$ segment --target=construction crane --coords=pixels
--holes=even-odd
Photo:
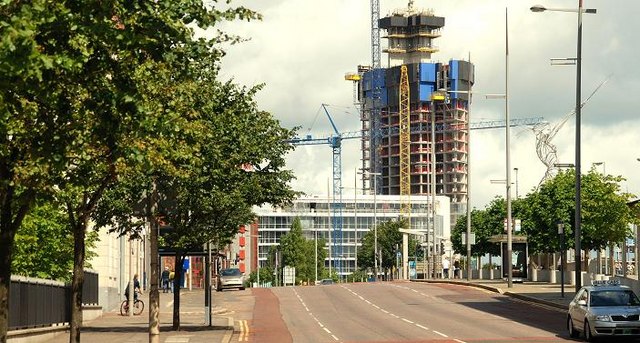
[[[410,215],[411,206],[410,201],[410,144],[411,133],[410,122],[410,92],[407,68],[407,65],[401,65],[401,71],[399,93],[399,99],[400,141],[400,185],[401,207],[401,215],[407,219]]]
[[[326,115],[331,125],[334,132],[330,134],[317,137],[309,135],[302,137],[296,137],[288,141],[289,143],[297,146],[322,145],[329,145],[332,149],[332,174],[333,188],[331,210],[332,208],[333,248],[338,257],[342,255],[342,213],[340,205],[342,201],[342,177],[341,156],[342,140],[353,139],[362,139],[363,135],[362,131],[355,131],[339,132],[337,127],[327,108],[328,105],[322,103],[321,108]],[[469,124],[470,129],[475,130],[498,128],[503,128],[507,125],[505,120],[493,120],[491,121],[482,121]],[[542,117],[530,118],[510,119],[510,127],[538,125],[545,122]],[[380,131],[385,135],[395,134],[394,129],[385,128]],[[435,128],[437,132],[445,129],[445,125],[437,125]],[[411,127],[410,132],[422,130],[421,128],[415,127]],[[338,259],[336,265],[340,271],[341,261]]]
[[[314,138],[310,136],[303,138],[294,138],[288,142],[294,145],[321,145],[328,144],[332,149],[332,172],[333,189],[331,209],[332,211],[332,222],[333,232],[332,239],[334,255],[341,257],[336,260],[335,267],[339,275],[341,271],[342,245],[342,185],[341,148],[343,139],[357,139],[362,137],[361,131],[353,132],[340,133],[335,123],[328,110],[326,104],[322,104],[321,107],[326,115],[332,127],[334,132],[327,137],[321,138]]]

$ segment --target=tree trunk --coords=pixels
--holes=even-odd
[[[0,343],[7,343],[7,336],[9,321],[9,296],[12,256],[16,230],[14,230],[10,227],[10,223],[4,223],[3,221],[0,231]]]
[[[154,216],[157,209],[157,198],[156,183],[154,182],[152,186],[152,194],[150,198],[148,218],[150,223],[150,250],[149,254],[150,262],[149,281],[150,279],[149,304],[149,343],[160,343],[159,303],[158,280],[159,261],[158,250],[158,230],[159,226],[158,222]]]
[[[180,251],[177,251],[175,257],[174,290],[173,297],[174,295],[173,316],[173,330],[180,331],[180,288],[182,283],[183,265],[185,257]]]
[[[71,310],[70,333],[70,343],[80,343],[80,332],[83,320],[82,307],[82,289],[84,281],[85,244],[86,229],[88,221],[87,216],[83,216],[82,218],[74,228],[74,265],[71,295]]]

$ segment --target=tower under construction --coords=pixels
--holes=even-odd
[[[413,10],[411,1],[408,9],[395,11],[377,22],[388,45],[382,51],[387,54],[387,68],[358,67],[359,81],[358,94],[361,111],[362,133],[362,168],[368,172],[363,180],[363,187],[371,189],[375,183],[377,194],[398,195],[432,195],[432,185],[435,185],[435,194],[449,197],[451,201],[451,225],[466,210],[467,194],[469,121],[468,112],[471,89],[474,82],[474,66],[470,62],[461,60],[450,60],[446,63],[433,60],[432,56],[439,48],[434,44],[445,24],[445,18],[435,16],[432,10]],[[371,182],[373,177],[377,178],[376,182]]]

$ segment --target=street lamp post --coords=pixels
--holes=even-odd
[[[363,171],[362,174],[366,174],[373,177],[373,185],[374,205],[374,209],[373,213],[374,217],[373,221],[374,231],[374,277],[377,282],[378,279],[378,273],[377,275],[378,267],[378,254],[377,231],[377,197],[376,199],[377,191],[377,176],[381,176],[382,174],[378,172]]]
[[[560,266],[561,292],[561,297],[564,298],[564,276],[565,266],[564,257],[565,253],[564,246],[565,237],[564,230],[564,223],[560,222],[559,221],[557,225],[558,229],[558,233],[560,237],[560,256],[561,262]]]
[[[577,53],[575,61],[577,69],[576,74],[576,87],[575,110],[576,117],[575,152],[575,241],[575,274],[576,278],[575,287],[576,293],[582,286],[582,282],[581,275],[582,271],[581,258],[581,110],[582,106],[581,95],[581,75],[582,53],[582,17],[583,13],[588,13],[595,14],[597,9],[584,9],[583,4],[583,0],[578,0],[578,9],[558,9],[546,8],[541,5],[536,5],[530,8],[533,12],[553,11],[570,12],[577,12],[578,21],[577,36]]]
[[[516,167],[517,168],[513,168],[515,173],[515,198],[517,199],[519,198],[518,189],[518,173],[519,169]]]

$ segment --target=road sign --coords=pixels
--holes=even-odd
[[[472,245],[476,244],[476,238],[475,233],[471,233],[470,236],[470,244]],[[462,238],[462,245],[466,245],[466,233],[462,233],[461,240]]]

